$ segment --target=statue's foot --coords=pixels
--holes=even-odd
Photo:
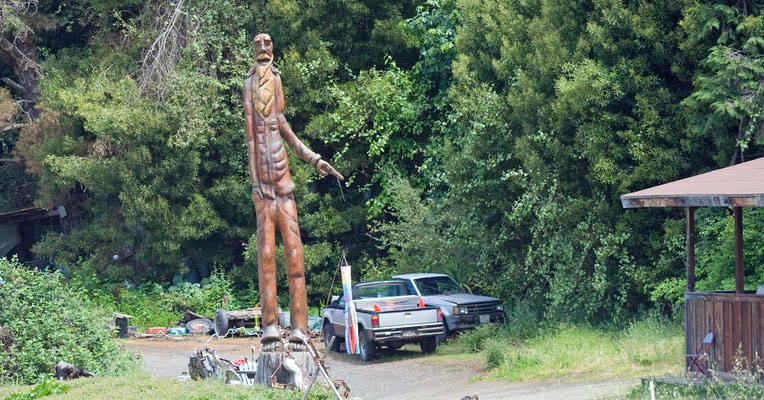
[[[296,343],[300,344],[305,343],[306,345],[309,339],[308,336],[304,333],[302,329],[298,328],[293,328],[290,333],[289,338],[289,342],[292,343]]]
[[[279,346],[279,345],[283,345],[281,338],[280,332],[278,327],[274,325],[270,325],[263,328],[263,334],[261,338],[262,351],[277,351]]]

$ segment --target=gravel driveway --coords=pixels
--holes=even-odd
[[[612,394],[639,383],[637,379],[612,381],[568,382],[561,380],[525,382],[483,381],[470,383],[471,378],[485,375],[485,368],[482,362],[472,361],[444,360],[437,356],[423,356],[414,348],[408,351],[402,350],[370,363],[363,363],[355,357],[334,353],[328,357],[327,364],[331,378],[345,380],[351,388],[351,396],[367,400],[430,399],[459,400],[466,396],[479,395],[480,400],[503,399],[526,399],[530,400],[553,399],[590,399]],[[137,339],[127,341],[126,347],[140,353],[144,359],[144,368],[153,376],[173,379],[188,369],[188,358],[194,350],[203,347],[206,338],[190,338],[182,341],[166,339]],[[215,339],[209,341],[209,347],[214,348],[219,356],[233,360],[242,357],[250,357],[252,346],[258,347],[258,340],[236,338],[232,339]]]

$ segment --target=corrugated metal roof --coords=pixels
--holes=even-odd
[[[754,160],[683,179],[656,186],[621,196],[622,206],[626,208],[655,207],[740,206],[764,206],[764,157]]]

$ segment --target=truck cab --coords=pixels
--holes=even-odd
[[[499,298],[476,295],[468,293],[448,275],[436,273],[416,273],[395,276],[391,279],[403,281],[411,293],[422,297],[425,305],[440,308],[444,319],[445,335],[473,328],[480,324],[487,323],[503,323],[505,319],[504,306]]]

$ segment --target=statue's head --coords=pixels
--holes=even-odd
[[[273,60],[273,44],[270,36],[266,33],[260,33],[254,38],[253,43],[256,55],[256,61],[258,65],[262,66],[270,64]]]

